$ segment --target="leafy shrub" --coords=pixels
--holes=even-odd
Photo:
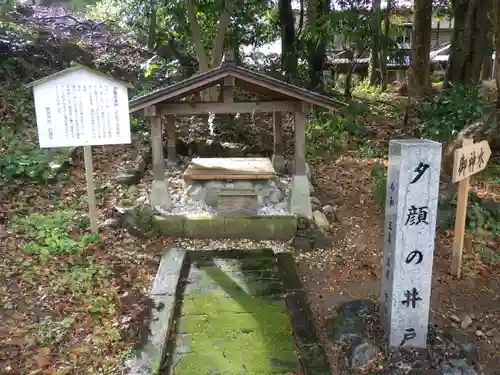
[[[432,102],[423,104],[420,112],[420,116],[422,131],[422,135],[432,139],[444,141],[449,140],[466,126],[482,118],[485,112],[486,106],[486,102],[481,94],[479,85],[462,85],[460,86],[455,86],[444,94]]]
[[[348,145],[349,137],[354,137],[361,136],[364,131],[364,124],[359,118],[352,116],[333,115],[319,111],[314,113],[308,125],[307,134],[307,141],[308,147],[307,152],[308,160],[313,163],[321,161],[339,153]]]
[[[31,241],[23,246],[23,250],[30,254],[37,255],[45,255],[65,253],[68,254],[83,249],[87,244],[98,241],[98,236],[94,235],[80,235],[79,230],[83,225],[82,221],[76,220],[77,214],[75,210],[61,210],[44,216],[36,212],[24,217],[18,217],[14,219],[13,227],[18,233],[22,233]]]

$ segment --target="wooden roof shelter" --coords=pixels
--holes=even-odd
[[[221,65],[203,73],[197,74],[187,79],[129,101],[129,111],[132,113],[143,109],[146,115],[151,117],[154,185],[151,200],[153,205],[168,206],[170,200],[163,197],[169,193],[163,186],[168,186],[164,179],[164,168],[161,115],[166,117],[168,163],[176,163],[174,116],[205,114],[268,112],[273,112],[274,143],[273,162],[274,169],[279,172],[284,169],[282,117],[282,112],[293,112],[295,119],[295,175],[306,176],[305,154],[306,130],[307,117],[313,106],[318,106],[330,111],[335,111],[347,104],[337,100],[245,68],[236,66],[230,54],[226,54]],[[211,95],[212,101],[187,101],[183,99],[215,86],[219,86],[217,100]],[[260,97],[255,101],[235,101],[234,94],[235,86]]]

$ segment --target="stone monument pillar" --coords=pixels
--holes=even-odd
[[[387,335],[389,346],[394,348],[406,346],[424,349],[426,345],[428,325],[433,261],[441,159],[441,144],[430,140],[409,139],[407,140],[391,140],[389,144],[389,160],[387,184],[383,268],[381,294],[381,320]]]

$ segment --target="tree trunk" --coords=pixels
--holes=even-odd
[[[430,88],[430,55],[431,33],[432,7],[432,0],[415,0],[414,10],[413,33],[413,37],[411,59],[410,67],[408,73],[408,93],[414,96],[420,96],[425,94],[426,90]]]
[[[381,47],[380,52],[380,62],[382,83],[381,87],[384,92],[387,88],[388,80],[387,57],[389,54],[388,47],[388,43],[390,36],[390,17],[392,9],[392,0],[387,0],[387,8],[385,12],[384,19],[384,42]]]
[[[381,21],[380,17],[381,9],[381,0],[372,0],[372,20],[373,24],[372,29],[371,50],[370,54],[369,75],[369,82],[371,86],[375,86],[380,83],[381,79],[380,62],[380,27]]]
[[[281,25],[281,43],[282,47],[281,58],[281,67],[282,71],[287,78],[288,82],[294,82],[297,71],[297,59],[295,39],[295,27],[294,16],[291,3],[291,0],[279,0],[279,14]]]
[[[490,0],[456,0],[453,11],[454,27],[450,58],[445,78],[444,87],[448,88],[453,84],[461,84],[474,83],[479,81],[482,63],[487,45],[487,37],[491,24],[488,20],[488,14],[492,5]]]
[[[156,21],[157,13],[157,9],[155,3],[154,5],[152,1],[150,3],[150,7],[148,35],[148,39],[147,46],[149,50],[153,49],[156,41],[156,37],[157,19]]]
[[[324,59],[326,51],[326,40],[321,40],[319,41],[310,41],[308,44],[308,63],[309,67],[310,89],[318,91],[323,91],[323,73]],[[307,21],[310,29],[320,27],[321,18],[329,12],[330,4],[328,0],[309,0],[307,8]]]
[[[222,58],[225,38],[230,21],[230,17],[233,12],[234,1],[228,0],[219,18],[217,35],[212,48],[212,58],[210,59],[203,45],[202,34],[200,26],[196,16],[196,7],[195,0],[186,0],[189,24],[194,46],[198,59],[200,72],[205,72],[219,65]],[[206,90],[202,94],[202,100],[207,101],[216,101],[218,95],[215,87]]]

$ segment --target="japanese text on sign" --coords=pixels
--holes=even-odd
[[[67,77],[60,77],[34,86],[35,104],[40,143],[40,147],[66,147],[90,145],[121,144],[130,143],[130,125],[127,90],[126,86],[117,81],[100,77],[101,76],[85,71],[75,71],[67,74]]]

